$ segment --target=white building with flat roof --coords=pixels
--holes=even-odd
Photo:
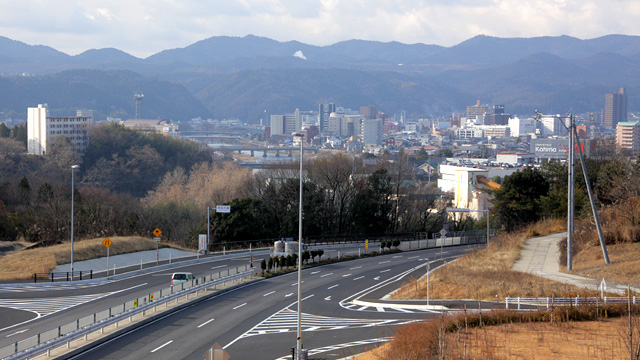
[[[90,134],[89,131],[89,125],[92,121],[92,117],[84,116],[62,117],[52,117],[48,116],[47,104],[39,104],[38,107],[29,107],[27,110],[27,149],[29,154],[43,155],[47,153],[47,149],[52,138],[59,136],[64,136],[69,140],[77,153],[83,153],[89,143]]]

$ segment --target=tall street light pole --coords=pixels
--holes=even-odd
[[[303,196],[303,181],[302,177],[303,155],[303,145],[304,135],[300,133],[293,133],[293,137],[299,140],[300,144],[299,192],[299,219],[298,254],[298,273],[297,316],[297,331],[296,354],[296,359],[301,360],[302,345],[301,334],[302,336],[301,319],[301,295],[302,291],[301,286],[302,256],[302,218]]]
[[[72,165],[71,168],[72,181],[71,182],[71,193],[72,191],[71,198],[71,277],[73,281],[74,274],[74,194],[75,190],[74,183],[74,170],[79,169],[79,165]]]

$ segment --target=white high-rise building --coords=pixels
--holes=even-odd
[[[517,118],[519,117],[515,117],[508,120],[508,126],[510,130],[510,137],[517,137],[521,135],[528,134],[535,134],[536,126],[536,120],[532,118],[523,119]]]
[[[57,136],[63,136],[69,139],[74,148],[77,153],[83,153],[89,142],[89,125],[92,121],[92,117],[83,116],[65,117],[49,117],[46,104],[39,104],[38,107],[30,107],[27,111],[28,115],[27,122],[28,152],[30,154],[42,155],[46,154],[49,143],[51,139]]]
[[[382,120],[376,119],[364,119],[362,122],[362,139],[365,146],[380,146],[382,143]]]

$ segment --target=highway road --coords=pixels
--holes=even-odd
[[[297,276],[296,272],[244,285],[164,317],[83,353],[77,359],[202,359],[202,355],[215,343],[221,344],[233,359],[283,359],[290,355],[296,340],[297,320],[296,316]],[[366,347],[370,348],[392,335],[396,326],[433,316],[435,312],[403,309],[391,304],[372,306],[354,305],[351,301],[359,297],[363,300],[374,301],[414,277],[424,276],[427,258],[440,259],[440,248],[391,254],[348,261],[310,268],[303,270],[303,346],[310,351],[310,358],[336,359],[362,351]],[[467,246],[445,248],[444,259],[450,261],[470,250]],[[439,261],[431,264],[436,266],[443,261]]]
[[[253,265],[259,269],[261,260],[268,257],[268,250],[255,250],[251,252],[212,256],[197,264],[186,265],[177,263],[169,269],[157,270],[149,269],[143,274],[130,276],[120,280],[98,279],[90,282],[74,283],[63,282],[30,284],[3,284],[0,288],[0,347],[70,322],[98,311],[104,310],[170,286],[170,274],[177,271],[191,272],[196,276],[202,276],[249,264],[253,255]],[[329,248],[325,246],[325,257],[348,254],[357,254],[361,245],[356,244]]]

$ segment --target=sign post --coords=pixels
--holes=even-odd
[[[109,275],[109,248],[112,244],[112,242],[108,237],[103,240],[102,244],[106,247],[107,251],[106,270],[106,274],[108,278]]]
[[[158,228],[157,228],[153,231],[154,237],[155,235],[154,242],[155,240],[157,245],[156,260],[156,265],[159,265],[159,247],[160,237],[162,233],[160,229]]]
[[[440,232],[441,236],[441,261],[443,258],[443,246],[445,238],[446,238],[447,230],[443,228]]]

